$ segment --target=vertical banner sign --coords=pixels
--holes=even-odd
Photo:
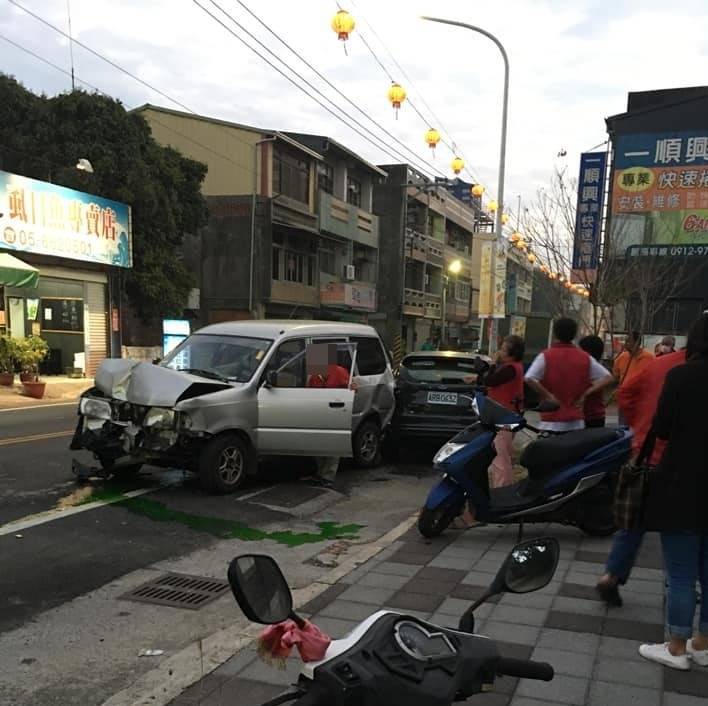
[[[479,299],[479,319],[491,317],[492,311],[492,280],[493,274],[492,270],[493,252],[493,242],[483,242],[481,248],[480,288]]]
[[[516,311],[517,303],[517,274],[513,272],[507,274],[507,281],[506,304],[507,313],[511,314]]]
[[[645,133],[618,135],[614,147],[611,231],[611,240],[614,254],[635,256],[704,257],[708,254],[708,130],[685,132]]]
[[[606,152],[588,152],[581,154],[575,233],[571,281],[577,283],[594,282],[599,262],[600,239],[606,166]]]
[[[492,314],[493,318],[501,319],[505,318],[506,290],[506,251],[500,244],[496,244],[495,251],[494,274],[494,281]]]

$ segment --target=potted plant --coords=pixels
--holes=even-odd
[[[17,357],[20,363],[22,371],[21,376],[24,394],[37,399],[41,399],[44,395],[46,383],[39,380],[39,365],[47,356],[49,352],[49,347],[46,341],[38,336],[34,335],[18,340],[19,348]]]
[[[0,336],[0,385],[5,386],[12,386],[14,382],[14,367],[16,362],[17,348],[15,340],[10,335]]]

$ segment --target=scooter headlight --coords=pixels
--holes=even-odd
[[[436,454],[433,459],[433,464],[438,464],[443,462],[465,446],[465,444],[453,443],[451,442],[444,445]]]

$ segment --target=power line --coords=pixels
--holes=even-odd
[[[407,162],[411,161],[395,148],[388,145],[368,128],[338,105],[319,89],[294,69],[255,36],[214,0],[208,1],[267,52],[316,93],[347,118],[343,118],[318,98],[310,93],[299,83],[261,53],[197,0],[192,0],[195,4],[233,36],[288,81],[333,116],[375,147],[384,152],[395,159],[402,159]],[[430,167],[435,168],[416,157],[416,168],[421,169],[420,164],[427,164],[423,171]],[[347,119],[353,122],[369,134],[362,132],[348,122]]]
[[[378,122],[372,118],[359,106],[353,101],[306,59],[291,45],[283,39],[241,0],[235,0],[239,5],[284,46],[297,57],[323,81],[354,108],[372,123],[409,153],[413,155],[415,160],[420,160],[420,158],[415,152]],[[432,169],[442,174],[440,170],[424,160],[421,161]]]
[[[243,165],[229,157],[198,141],[188,135],[161,121],[153,116],[149,119],[167,130],[212,153],[217,157],[233,164],[239,168],[253,175],[254,170]],[[0,38],[20,50],[60,72],[72,78],[72,73],[29,49],[0,34]],[[115,98],[94,85],[75,75],[73,75],[76,81],[113,100]],[[24,152],[15,148],[9,148],[18,153],[26,155],[35,159],[30,153]],[[53,164],[45,158],[40,159],[49,164]],[[129,110],[133,109],[130,105],[125,104]],[[53,166],[66,166],[64,165],[54,164]]]
[[[68,34],[39,15],[26,8],[15,0],[7,0],[12,4],[33,18],[74,43],[114,68],[129,76],[129,77],[191,114],[199,117],[198,113],[180,101],[170,96],[163,91],[152,85],[146,81],[77,39],[71,38]],[[240,138],[231,131],[223,129],[224,133],[234,140],[252,148],[252,143]],[[254,170],[247,167],[236,162],[232,162],[252,174]],[[99,90],[100,94],[104,92]]]
[[[440,127],[443,132],[447,134],[451,144],[444,140],[442,141],[452,153],[458,155],[463,158],[466,163],[464,170],[477,183],[481,183],[480,179],[469,167],[469,161],[458,147],[452,135],[435,113],[425,99],[421,91],[414,86],[413,81],[403,67],[396,59],[391,51],[372,25],[366,18],[354,0],[351,0],[352,4],[357,7],[357,13],[362,19],[373,35],[379,42],[391,59],[394,65],[407,81],[407,85],[414,89],[420,98],[422,103],[426,108],[434,120],[436,125]],[[390,73],[386,68],[368,43],[364,38],[363,34],[359,30],[358,34],[361,36],[364,43],[388,76],[390,77]],[[415,112],[416,112],[426,125],[430,126],[432,122],[427,119],[409,98],[408,101]]]

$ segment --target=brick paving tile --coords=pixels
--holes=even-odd
[[[607,553],[603,552],[599,552],[582,550],[578,550],[575,555],[575,559],[576,561],[600,564],[604,565],[607,559]]]
[[[467,574],[467,572],[463,570],[430,567],[426,566],[415,575],[415,578],[422,579],[426,579],[455,584],[459,583]]]
[[[399,550],[390,557],[391,561],[403,564],[422,566],[426,564],[428,560],[428,556],[423,556],[412,551],[407,551]]]
[[[467,702],[476,706],[509,706],[511,697],[509,694],[494,692],[488,693],[478,694],[473,697]]]
[[[181,693],[179,698],[183,704],[198,704],[213,692],[217,690],[222,690],[224,685],[229,681],[229,677],[221,675],[216,675],[212,673],[208,675]]]
[[[558,675],[550,682],[522,679],[516,692],[520,696],[526,696],[539,699],[545,702],[557,702],[579,706],[586,704],[586,697],[589,683],[589,679],[563,675]],[[615,705],[620,706],[621,702],[608,701],[603,706]]]
[[[550,611],[544,627],[565,630],[576,632],[581,632],[601,634],[603,630],[603,620],[602,616],[582,615],[558,611]]]
[[[664,694],[664,699],[661,706],[706,706],[706,698],[704,697],[688,695],[665,691]]]
[[[450,582],[438,581],[431,579],[426,579],[415,576],[400,588],[403,591],[434,595],[441,595],[444,597],[450,595],[457,583]]]
[[[599,634],[591,633],[573,632],[559,629],[542,629],[537,646],[564,650],[570,652],[575,652],[594,655],[600,644],[600,638]]]
[[[408,582],[408,578],[404,576],[398,576],[387,574],[383,574],[376,572],[370,572],[362,576],[363,577],[354,585],[377,588],[392,588],[399,589]]]
[[[658,690],[623,684],[611,683],[594,680],[591,684],[589,698],[586,706],[661,706],[661,694]]]
[[[319,595],[301,607],[300,612],[305,613],[314,614],[318,612],[327,605],[348,589],[347,584],[342,583],[338,583],[332,585]]]
[[[230,680],[221,692],[215,692],[211,695],[210,700],[202,700],[198,706],[232,706],[235,702],[240,706],[260,706],[265,702],[279,695],[284,692],[283,687],[271,684],[240,678]]]
[[[594,654],[586,654],[550,648],[536,647],[530,658],[536,661],[546,662],[552,665],[556,674],[562,674],[573,676],[588,678],[591,676],[594,664],[595,658]]]
[[[499,603],[490,616],[492,620],[510,623],[518,625],[526,625],[543,626],[545,622],[548,612],[547,610],[537,609],[526,607],[512,606],[506,605]]]
[[[601,681],[639,686],[661,690],[663,682],[663,670],[661,666],[647,661],[639,662],[614,658],[601,657],[595,666],[594,678]]]
[[[341,599],[355,602],[364,603],[373,607],[378,607],[384,604],[398,590],[395,588],[381,588],[367,587],[359,585],[355,585],[350,587],[340,595]]]
[[[416,574],[419,571],[415,565],[400,563],[389,560],[377,564],[375,570],[379,573],[410,577]]]
[[[631,640],[602,635],[600,645],[598,651],[598,656],[601,657],[616,659],[638,661],[643,662],[644,658],[641,657],[638,652],[639,643],[635,640]]]
[[[481,597],[486,589],[481,586],[466,584],[460,584],[453,589],[450,595],[453,598],[457,598],[470,601],[471,602],[475,601]],[[498,603],[502,597],[501,595],[496,595],[488,599],[487,603]]]
[[[604,622],[602,633],[608,636],[647,642],[661,642],[664,638],[664,626],[660,624],[656,624],[627,620],[621,618],[611,617],[607,617]]]
[[[388,602],[388,607],[396,609],[421,611],[430,613],[435,612],[444,600],[444,596],[439,594],[437,595],[415,593],[407,591],[398,591]]]
[[[698,696],[708,699],[708,669],[694,666],[690,671],[685,672],[664,667],[664,688],[666,691],[675,692],[687,695]]]
[[[560,588],[559,594],[558,595],[563,597],[585,599],[585,600],[602,601],[594,586],[571,583],[563,583]]]
[[[371,606],[366,604],[343,600],[335,600],[322,608],[319,615],[347,620],[361,621],[368,617],[373,611]]]

